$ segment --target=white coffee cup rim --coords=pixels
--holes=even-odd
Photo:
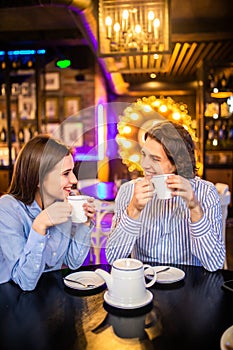
[[[169,174],[171,173],[167,174],[163,174],[153,175],[152,179],[153,178],[166,177],[174,174]]]
[[[89,196],[85,195],[70,195],[72,196],[68,196],[68,200],[77,200],[75,201],[80,200],[85,200],[89,198]]]

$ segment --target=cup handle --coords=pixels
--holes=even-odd
[[[153,275],[154,275],[151,281],[149,282],[145,285],[147,289],[148,288],[151,287],[156,281],[157,280],[157,276],[156,272],[153,268],[153,267],[147,264],[145,264],[143,265],[144,269],[146,268],[150,268],[150,272],[152,270]],[[146,271],[144,271],[144,275],[146,275],[146,273],[145,273]]]

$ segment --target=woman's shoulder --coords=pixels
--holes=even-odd
[[[9,194],[3,194],[0,198],[0,200],[1,204],[6,203],[16,203],[19,201],[11,195]]]
[[[9,194],[5,194],[0,197],[0,207],[1,209],[9,207],[11,208],[15,208],[19,207],[20,203],[20,201],[13,197],[13,196]]]

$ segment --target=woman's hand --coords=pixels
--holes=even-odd
[[[143,178],[138,178],[135,182],[134,187],[134,191],[133,196],[131,200],[127,209],[127,212],[129,216],[133,219],[138,219],[142,210],[143,210],[145,206],[152,198],[154,194],[154,188],[152,184],[149,179]]]
[[[41,212],[35,219],[32,225],[32,228],[37,232],[43,235],[47,234],[46,233],[47,228],[60,224],[67,221],[71,215],[72,210],[72,206],[67,202],[69,201],[66,201],[62,202],[56,202],[49,206],[43,210]]]

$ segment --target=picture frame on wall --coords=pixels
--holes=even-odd
[[[44,89],[47,91],[55,91],[60,89],[60,76],[59,72],[46,72],[44,76]]]
[[[45,100],[45,116],[47,121],[59,121],[59,114],[58,101],[58,97],[47,97]]]
[[[63,142],[69,146],[72,147],[82,147],[84,144],[84,136],[83,138],[84,130],[83,123],[79,121],[74,121],[76,122],[67,122],[63,123],[62,128],[62,134]]]
[[[35,119],[36,105],[35,97],[33,96],[28,97],[30,96],[19,95],[18,98],[18,113],[21,120]]]
[[[58,139],[60,138],[60,123],[46,123],[48,124],[43,124],[41,129],[42,133],[44,133],[49,134],[49,135]]]
[[[67,118],[76,114],[80,111],[81,107],[81,100],[80,96],[70,96],[68,97],[64,97],[64,117]]]

